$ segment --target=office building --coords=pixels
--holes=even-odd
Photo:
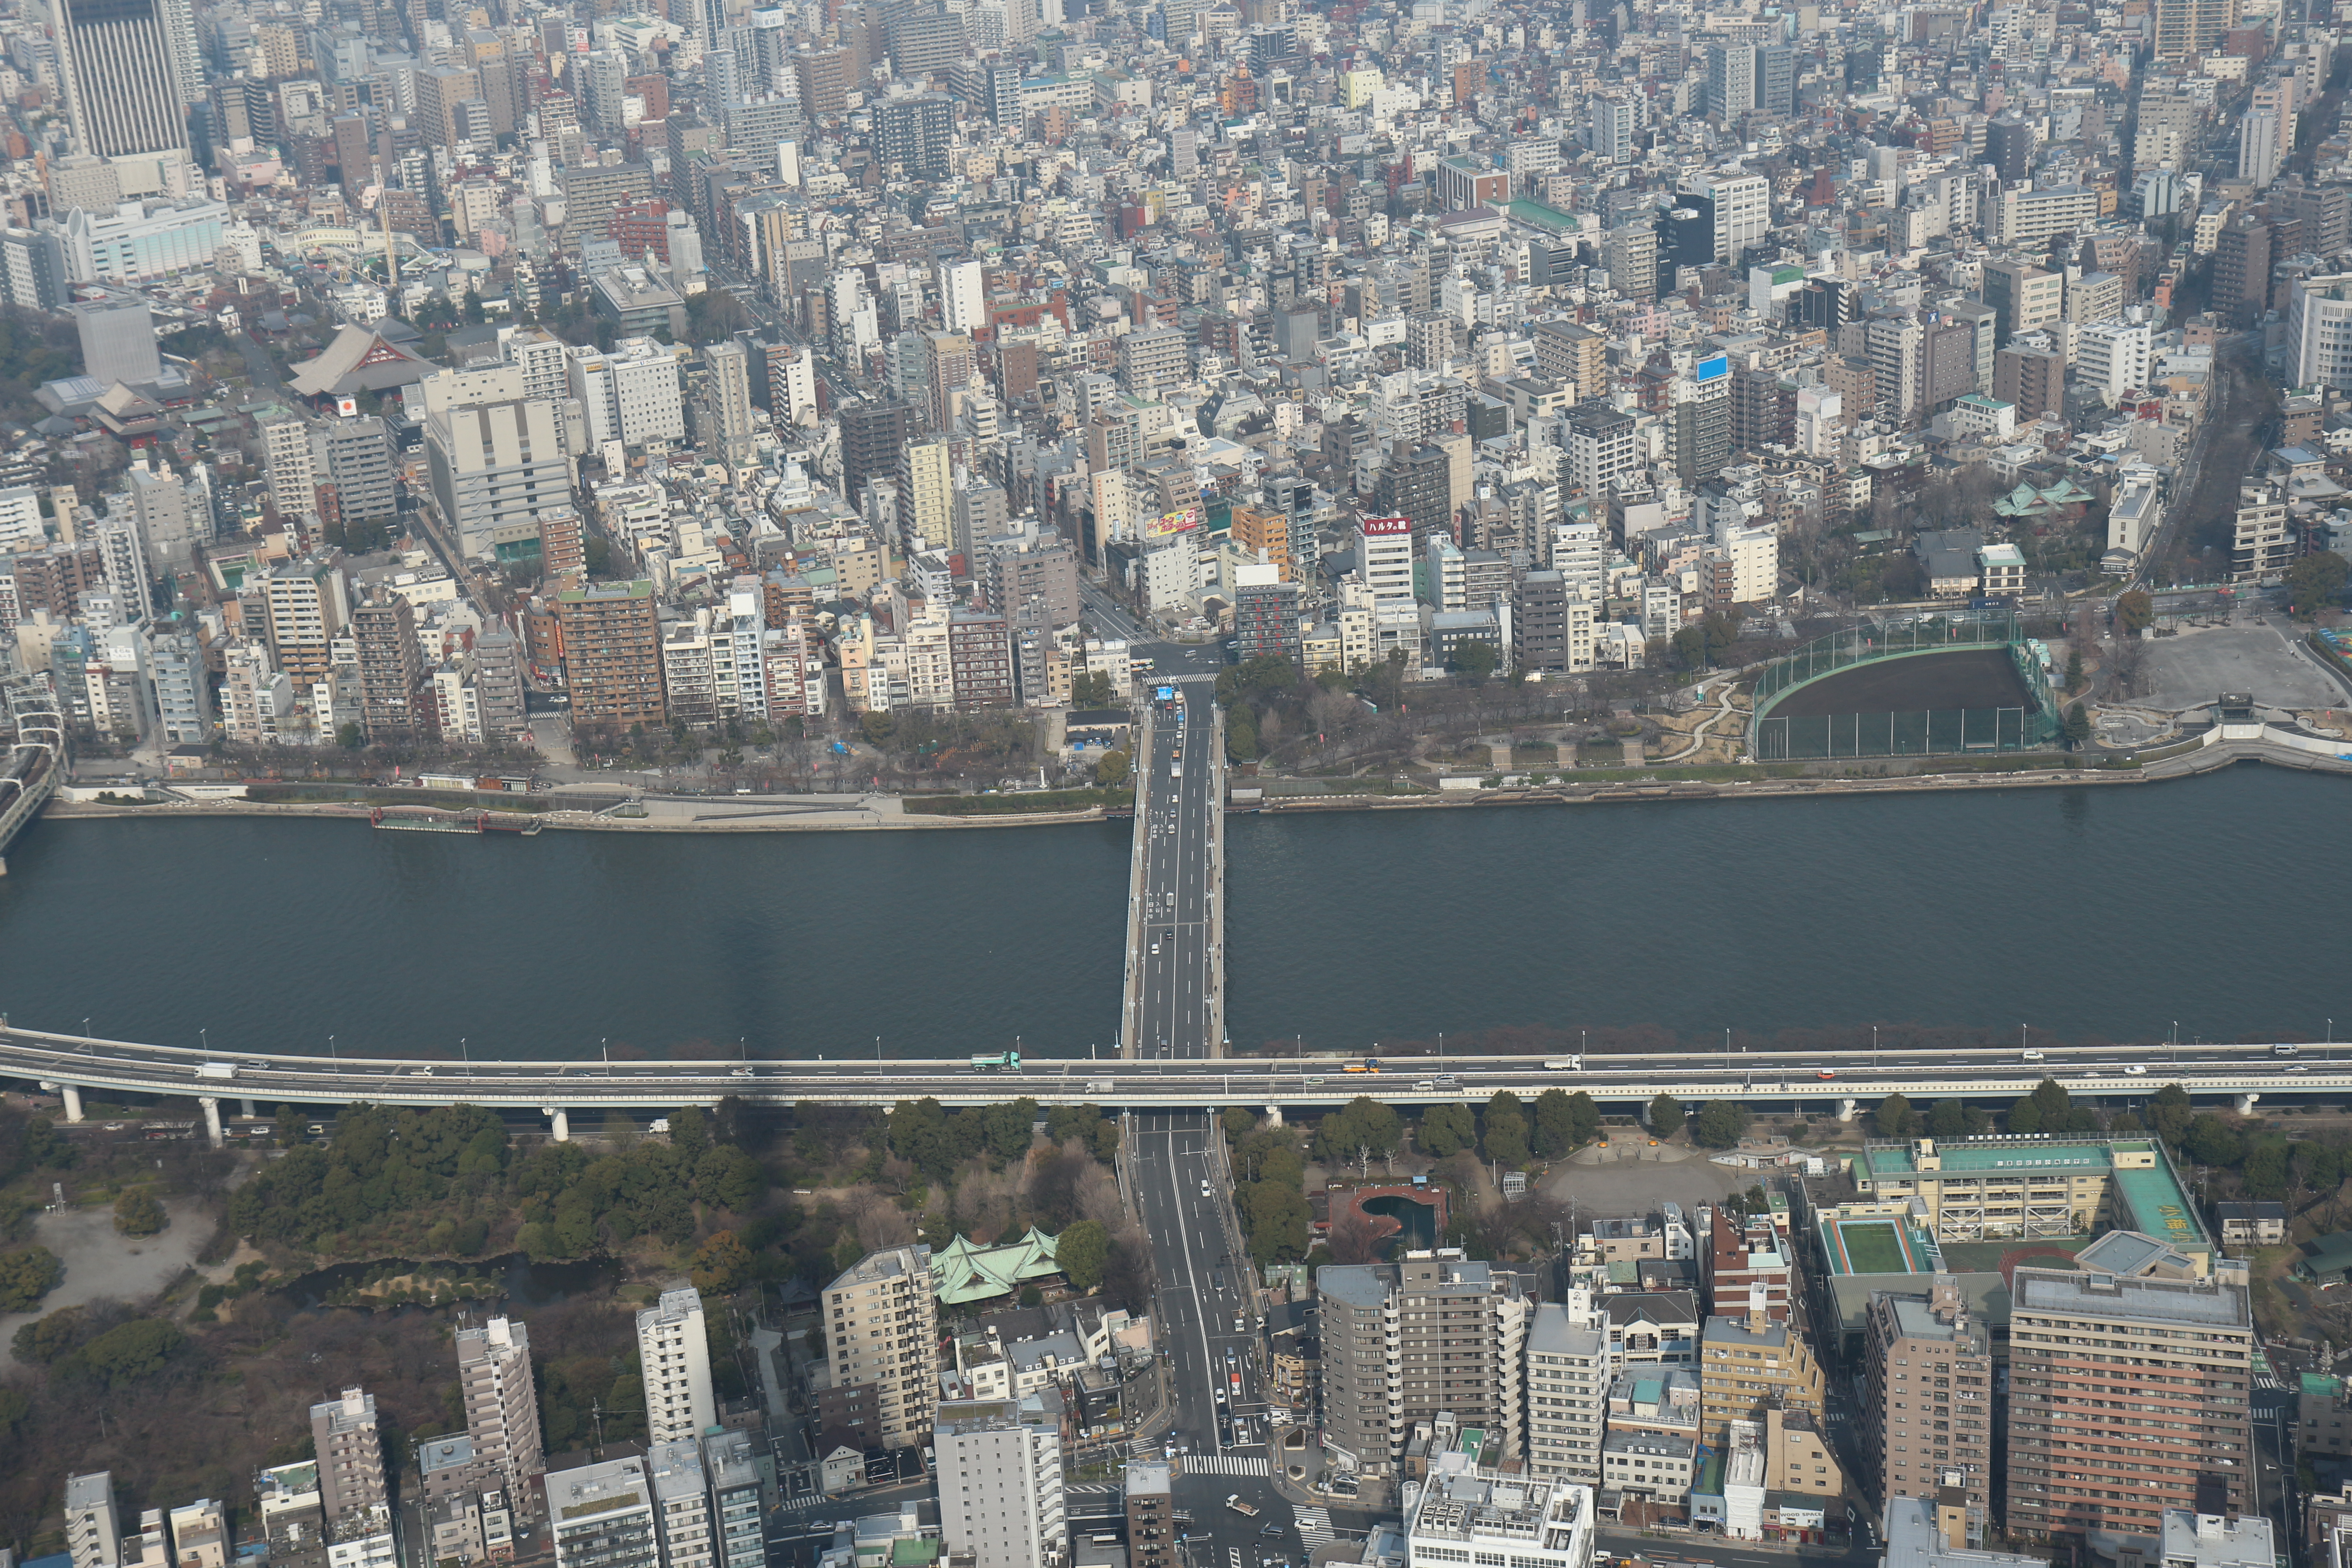
[[[1605,498],[1614,479],[1637,467],[1636,419],[1631,415],[1599,403],[1576,405],[1565,416],[1565,438],[1559,475],[1563,490],[1594,499]]]
[[[929,1439],[936,1386],[937,1307],[932,1291],[929,1247],[910,1245],[869,1254],[827,1286],[823,1296],[834,1385],[839,1390],[870,1384],[876,1422],[864,1447],[892,1449],[917,1446]]]
[[[970,1554],[975,1568],[1044,1568],[1061,1558],[1067,1537],[1063,1455],[1056,1412],[1039,1394],[1016,1399],[943,1402],[937,1408],[932,1431],[942,1544],[953,1555]]]
[[[665,1289],[656,1305],[636,1313],[636,1331],[647,1415],[649,1442],[657,1445],[696,1439],[717,1420],[704,1309],[698,1291],[689,1286]]]
[[[1317,1273],[1322,1331],[1326,1446],[1346,1456],[1366,1475],[1392,1474],[1414,1424],[1445,1415],[1458,1427],[1486,1432],[1502,1461],[1518,1460],[1522,1452],[1521,1384],[1528,1310],[1514,1277],[1463,1258],[1457,1248],[1411,1252],[1399,1263],[1324,1266]]]
[[[527,1326],[520,1321],[499,1315],[478,1326],[461,1327],[454,1334],[468,1439],[484,1480],[501,1486],[515,1501],[524,1504],[532,1494],[531,1479],[544,1471],[544,1458]],[[516,658],[516,638],[500,631],[477,637],[477,654],[481,657],[494,635],[499,641],[501,666]],[[493,714],[485,700],[484,727],[488,731],[502,714]]]
[[[1150,399],[1183,383],[1190,371],[1190,344],[1185,333],[1175,327],[1152,327],[1129,331],[1117,339],[1117,371],[1118,390],[1133,396]]]
[[[114,161],[123,173],[123,195],[148,195],[164,188],[166,164],[185,163],[189,143],[186,110],[203,96],[195,49],[194,20],[189,0],[60,0],[55,11],[58,76],[75,139],[82,152]]]
[[[549,1524],[558,1568],[664,1568],[651,1482],[646,1458],[629,1457],[547,1474],[545,1481]]]
[[[359,1388],[345,1388],[339,1399],[312,1405],[310,1422],[317,1457],[322,1509],[329,1530],[338,1535],[377,1523],[388,1515],[388,1492],[374,1398]]]
[[[2253,1454],[2248,1415],[2255,1339],[2249,1296],[2242,1272],[2226,1279],[2040,1268],[2017,1268],[2011,1287],[2007,1510],[2009,1533],[2026,1541],[2079,1543],[2093,1531],[2144,1535],[2157,1532],[2166,1510],[2241,1514],[2252,1509]],[[2153,1240],[2140,1267],[2180,1274],[2165,1258],[2187,1258]]]
[[[2217,237],[2210,292],[2210,304],[2227,324],[2239,331],[2252,327],[2267,309],[2277,236],[2273,225],[2252,213],[2240,212],[2222,226]]]
[[[1562,1479],[1593,1488],[1601,1483],[1601,1448],[1606,1422],[1609,1359],[1606,1335],[1592,1320],[1589,1301],[1580,1299],[1566,1305],[1548,1302],[1534,1307],[1527,1337],[1528,1467],[1530,1476]]]
[[[1746,1313],[1760,1287],[1766,1316],[1776,1322],[1789,1318],[1794,1274],[1788,1240],[1774,1225],[1769,1215],[1740,1218],[1723,1206],[1714,1207],[1705,1245],[1700,1253],[1702,1287],[1712,1311],[1728,1317]],[[1755,602],[1742,594],[1737,602]]]
[[[1406,516],[1380,516],[1362,519],[1357,530],[1354,568],[1374,601],[1409,602],[1414,598],[1413,521]]]
[[[1705,174],[1693,178],[1685,187],[1687,193],[1705,198],[1711,209],[1713,259],[1719,264],[1737,265],[1748,248],[1762,241],[1771,230],[1770,187],[1765,177],[1731,171]]]
[[[1631,160],[1637,124],[1635,103],[1630,98],[1595,95],[1589,101],[1586,143],[1597,162],[1606,164],[1622,163]]]
[[[437,724],[437,710],[430,699],[427,670],[417,637],[414,609],[404,598],[387,595],[353,610],[351,620],[361,688],[361,721],[367,739],[379,743],[430,737]]]
[[[1562,572],[1547,569],[1528,572],[1521,581],[1512,607],[1511,623],[1514,641],[1510,668],[1531,677],[1588,671],[1593,667],[1593,604],[1573,590]]]
[[[328,420],[321,428],[317,445],[323,458],[320,477],[330,492],[332,515],[327,521],[358,521],[392,518],[396,512],[395,463],[389,430],[381,417],[370,416]]]
[[[427,406],[423,423],[433,500],[445,526],[467,559],[512,559],[540,542],[542,517],[573,513],[572,464],[564,444],[562,405],[550,398],[510,398]]]
[[[1981,1546],[1987,1538],[1994,1442],[1990,1339],[1988,1325],[1969,1313],[1956,1277],[1937,1274],[1924,1295],[1882,1290],[1872,1293],[1864,1320],[1863,1369],[1868,1392],[1861,1412],[1861,1452],[1882,1503],[1898,1497],[1928,1498],[1947,1485],[1959,1493],[1965,1514],[1965,1545]]]
[[[586,585],[557,595],[556,610],[562,638],[573,728],[625,733],[639,723],[655,730],[667,725],[663,692],[657,606],[652,582],[643,579]]]
[[[1433,1454],[1429,1473],[1404,1520],[1405,1562],[1412,1568],[1443,1563],[1491,1563],[1496,1557],[1518,1560],[1513,1568],[1588,1568],[1593,1553],[1596,1526],[1593,1488],[1570,1481],[1533,1478],[1517,1472],[1481,1467],[1473,1457],[1455,1450]]]
[[[161,374],[161,359],[150,309],[142,299],[110,299],[99,301],[78,303],[72,307],[86,374],[105,381],[139,385],[152,384]]]
[[[1706,47],[1706,60],[1707,113],[1728,120],[1738,119],[1757,106],[1755,72],[1756,50],[1745,44],[1711,44]]]
[[[698,405],[697,434],[703,447],[731,465],[741,466],[751,461],[754,450],[749,356],[742,343],[730,340],[704,346],[698,352],[707,370]]]
[[[192,565],[197,547],[212,539],[212,520],[205,498],[169,468],[155,468],[140,462],[127,470],[125,477],[132,503],[132,515],[141,534],[148,562],[158,570],[175,572]]]
[[[671,350],[646,338],[632,338],[620,341],[610,354],[582,347],[573,350],[570,368],[571,395],[579,399],[587,418],[589,441],[594,446],[615,440],[625,446],[681,443],[687,434],[676,357]]]
[[[1415,540],[1437,533],[1451,538],[1454,531],[1451,464],[1447,452],[1433,445],[1416,445],[1406,450],[1392,451],[1380,470],[1370,502],[1382,514],[1406,517]]]
[[[844,494],[854,504],[863,504],[863,492],[871,479],[893,478],[899,472],[901,453],[919,425],[919,412],[906,404],[869,402],[851,405],[840,410]]]
[[[2305,387],[2323,385],[2352,390],[2352,273],[2303,279],[2294,285],[2289,310],[2287,344],[2293,384]]]
[[[1989,1552],[1971,1542],[1967,1535],[1966,1510],[1957,1498],[1947,1498],[1941,1488],[1925,1496],[1888,1496],[1883,1502],[1885,1542],[1882,1568],[2047,1568],[2043,1558]]]

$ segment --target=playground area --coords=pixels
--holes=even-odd
[[[1834,1255],[1832,1260],[1838,1273],[1851,1274],[1915,1274],[1933,1271],[1934,1263],[1923,1257],[1903,1226],[1891,1219],[1865,1218],[1849,1219],[1832,1218],[1825,1221],[1822,1232]]]

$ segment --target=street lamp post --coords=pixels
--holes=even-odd
[[[339,1064],[339,1050],[336,1044],[336,1037],[331,1033],[330,1037],[331,1058]]]

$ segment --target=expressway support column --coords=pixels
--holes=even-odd
[[[257,1120],[257,1114],[255,1100],[249,1098],[240,1099],[240,1110],[242,1118],[247,1121]]]
[[[68,1122],[79,1123],[85,1120],[80,1091],[77,1086],[63,1083],[59,1088]]]
[[[1269,1104],[1264,1109],[1270,1127],[1281,1127],[1285,1124],[1282,1108],[1276,1104]]]
[[[219,1112],[219,1100],[215,1097],[201,1097],[198,1101],[204,1112],[208,1141],[213,1148],[222,1147],[225,1142],[223,1127]]]
[[[1840,1099],[1837,1120],[1842,1122],[1850,1122],[1855,1114],[1857,1100],[1851,1097]]]
[[[2259,1093],[2251,1093],[2239,1094],[2235,1099],[2235,1111],[2242,1116],[2251,1115],[2260,1097]]]
[[[551,1137],[554,1142],[569,1142],[568,1114],[564,1109],[553,1107],[543,1107],[541,1114],[551,1119]]]

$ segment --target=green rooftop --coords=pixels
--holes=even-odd
[[[1996,1171],[2004,1172],[2039,1168],[2103,1170],[2112,1167],[2114,1152],[2142,1154],[2153,1152],[2153,1145],[2146,1140],[2041,1141],[2021,1139],[1968,1142],[1937,1142],[1934,1152],[1940,1161],[1940,1174]],[[1863,1157],[1863,1177],[1891,1179],[1914,1177],[1920,1173],[1914,1161],[1911,1142],[1866,1144]]]

